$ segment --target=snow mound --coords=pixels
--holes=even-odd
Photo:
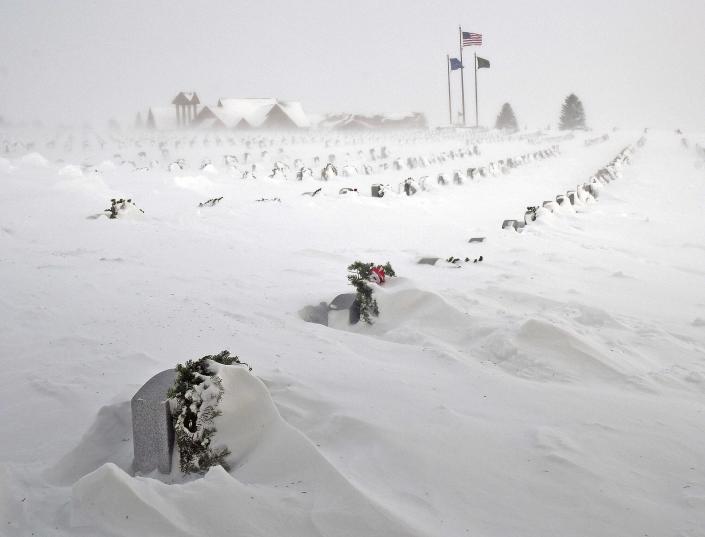
[[[381,313],[372,326],[361,323],[349,325],[344,317],[330,316],[329,327],[377,337],[398,343],[446,349],[463,360],[483,361],[487,358],[509,374],[530,380],[577,383],[593,382],[629,384],[635,381],[631,376],[638,372],[631,363],[618,364],[598,340],[593,340],[548,320],[530,318],[518,324],[513,320],[509,326],[499,325],[471,312],[462,311],[435,293],[415,288],[411,282],[403,278],[393,278],[383,287],[375,286],[374,295]],[[576,321],[585,326],[621,326],[604,312],[588,308],[580,310],[580,316]]]
[[[225,392],[220,404],[222,415],[216,418],[216,442],[227,445],[232,452],[229,458],[232,470],[229,474],[221,467],[214,467],[202,478],[179,484],[170,484],[144,477],[132,477],[113,462],[105,464],[78,481],[72,490],[72,524],[115,535],[187,536],[204,535],[211,537],[238,535],[259,536],[285,535],[293,537],[358,535],[388,537],[419,535],[413,529],[364,495],[339,473],[306,437],[283,420],[263,383],[240,366],[220,366],[219,372]]]
[[[108,160],[103,160],[101,163],[96,166],[96,169],[101,172],[108,172],[112,171],[116,169],[116,166],[112,161]]]
[[[130,402],[124,402],[102,407],[99,411],[94,422],[81,439],[77,446],[64,456],[55,464],[45,471],[44,476],[50,482],[58,485],[69,486],[83,476],[107,463],[114,463],[124,470],[129,471],[132,464],[132,435]]]
[[[181,189],[190,190],[205,195],[209,195],[215,191],[213,182],[208,178],[202,175],[195,176],[177,176],[173,178],[174,185]]]
[[[4,158],[0,157],[0,172],[5,173],[9,173],[13,171],[15,169],[11,164],[9,160]]]
[[[29,167],[48,167],[49,161],[45,157],[38,153],[34,152],[33,153],[29,153],[21,157],[19,160],[20,163]]]
[[[400,343],[424,345],[431,344],[462,344],[472,340],[476,335],[477,327],[470,315],[461,311],[449,303],[438,294],[415,287],[412,281],[405,278],[390,278],[383,287],[373,285],[375,298],[379,306],[380,314],[378,318],[373,318],[373,325],[369,326],[361,322],[355,325],[349,325],[344,318],[331,316],[330,327],[380,337],[384,339]]]
[[[501,364],[504,368],[512,370],[521,376],[527,376],[531,378],[547,378],[584,383],[588,381],[615,381],[622,382],[626,379],[616,368],[608,356],[598,348],[583,339],[573,332],[543,320],[529,319],[521,325],[514,339],[514,343],[519,351],[509,360]]]
[[[66,177],[79,178],[84,176],[83,172],[80,166],[74,165],[66,165],[59,170],[58,173],[59,176]]]
[[[84,174],[80,167],[71,165],[61,168],[59,175],[63,177],[56,183],[54,187],[61,190],[81,191],[90,192],[99,192],[103,193],[108,191],[108,187],[101,175],[93,173]]]

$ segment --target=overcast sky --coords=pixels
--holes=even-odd
[[[301,101],[307,111],[424,112],[433,123],[447,122],[446,54],[458,54],[458,28],[484,34],[484,46],[465,49],[466,59],[474,52],[492,62],[492,68],[479,72],[480,123],[492,124],[503,102],[510,101],[521,125],[533,128],[556,124],[562,99],[573,91],[584,101],[588,122],[595,127],[677,127],[705,130],[705,56],[704,52],[705,0],[549,0],[530,2],[521,0],[407,1],[360,0],[250,1],[241,0],[179,1],[0,0],[0,115],[7,119],[82,122],[85,118],[100,126],[110,117],[131,122],[137,112],[153,105],[167,105],[178,90],[196,90],[204,103],[216,102],[220,96],[239,97],[269,96]],[[474,121],[474,72],[468,67],[465,78],[468,121]],[[459,74],[455,71],[453,92],[457,104],[460,98]]]

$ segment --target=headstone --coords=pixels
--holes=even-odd
[[[133,465],[135,472],[148,473],[156,469],[161,473],[168,474],[171,470],[171,463],[174,441],[174,432],[169,404],[167,400],[167,391],[173,386],[176,373],[174,369],[170,369],[157,374],[144,384],[131,400],[134,460]]]
[[[505,229],[514,228],[515,224],[516,224],[516,220],[504,220],[502,225],[502,229]]]
[[[574,191],[567,191],[567,197],[570,202],[571,205],[575,205],[576,201],[576,192]]]
[[[337,311],[348,310],[349,312],[349,324],[356,324],[360,318],[360,307],[355,293],[347,293],[336,296],[329,306],[329,310]]]
[[[415,182],[412,178],[408,178],[408,179],[404,181],[403,186],[404,191],[407,196],[409,196],[414,195],[417,191],[416,187],[415,186]]]
[[[428,265],[435,265],[435,263],[441,258],[433,257],[424,257],[419,260],[417,264]]]
[[[372,197],[375,197],[380,198],[384,196],[384,189],[383,185],[379,184],[373,184],[371,187],[371,193]]]
[[[577,195],[580,201],[587,202],[592,196],[589,190],[589,185],[585,184],[583,185],[578,185],[577,190],[576,188]]]

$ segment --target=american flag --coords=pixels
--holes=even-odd
[[[462,32],[462,46],[482,46],[482,34],[469,32]]]

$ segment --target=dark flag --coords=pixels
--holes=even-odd
[[[463,68],[462,64],[459,59],[455,58],[450,58],[450,68],[451,70],[455,70],[462,69]]]
[[[486,68],[490,68],[490,61],[482,58],[481,57],[477,57],[477,69]]]

